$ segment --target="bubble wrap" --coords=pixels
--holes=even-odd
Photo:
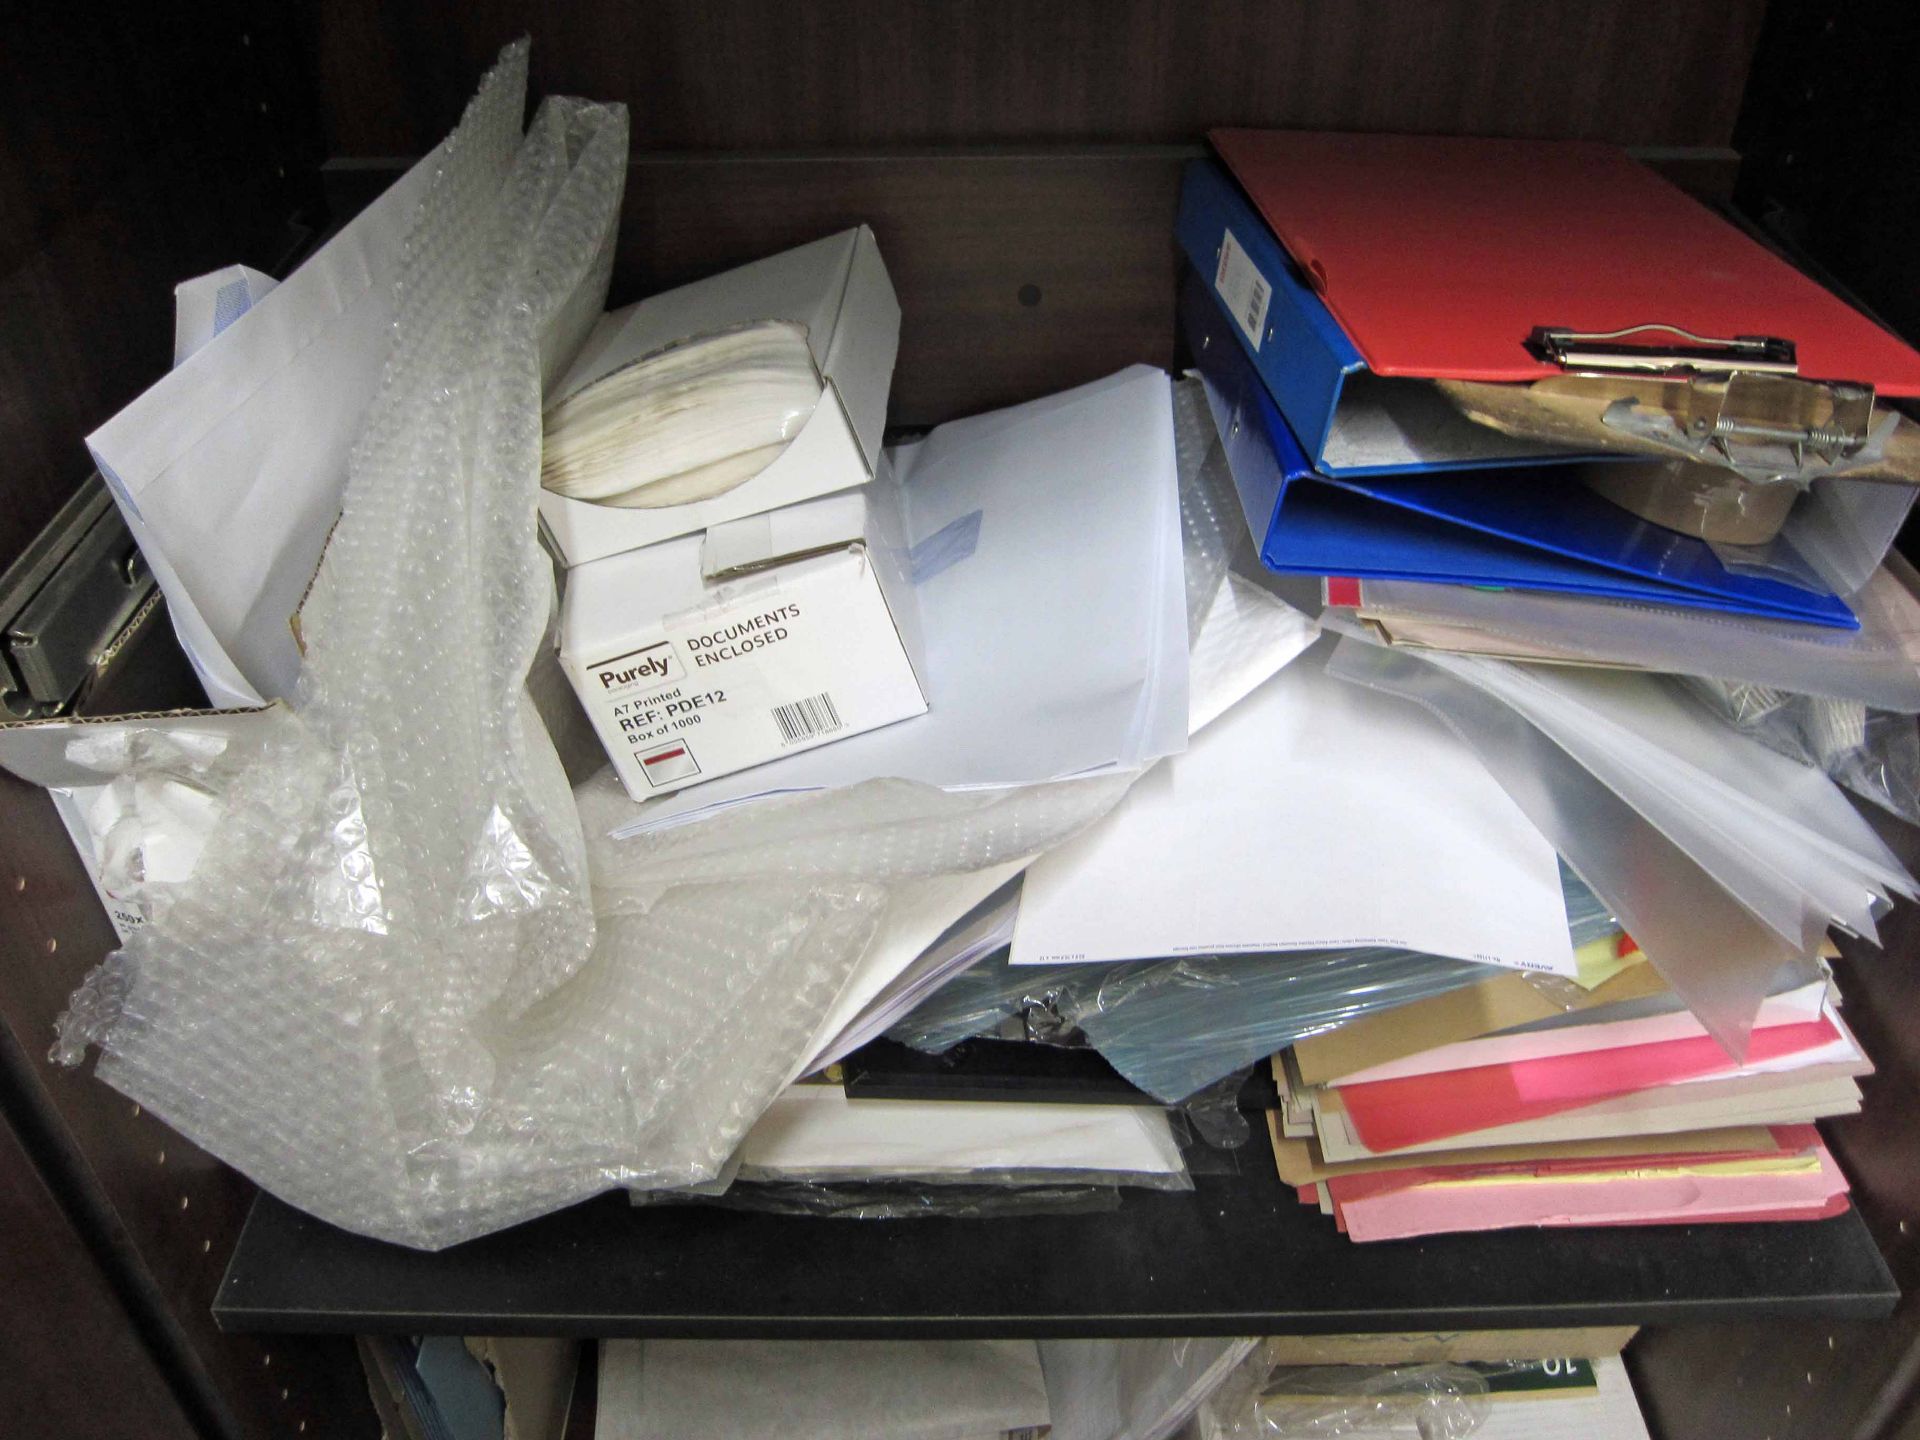
[[[76,993],[55,1053],[72,1063],[98,1043],[99,1076],[287,1201],[343,1227],[406,1245],[438,1249],[616,1188],[665,1189],[711,1181],[790,1075],[899,892],[918,880],[995,864],[1053,846],[1112,807],[1129,776],[955,795],[894,780],[790,798],[624,842],[602,838],[633,809],[606,771],[571,794],[524,686],[551,612],[551,573],[534,540],[541,390],[602,304],[627,151],[620,109],[552,100],[520,138],[527,55],[513,46],[483,83],[447,150],[408,247],[392,359],[351,468],[343,515],[302,616],[308,657],[293,711],[273,710],[192,778],[223,806],[192,878],[153,897],[153,918]],[[1188,564],[1224,568],[1212,560],[1190,526]],[[130,745],[122,761],[136,773],[152,746]]]
[[[524,693],[525,672],[549,622],[552,580],[533,525],[542,375],[566,359],[603,303],[627,155],[625,111],[563,99],[545,103],[523,139],[527,52],[523,43],[502,54],[449,142],[407,241],[389,361],[351,460],[342,516],[301,617],[307,653],[294,713],[269,712],[250,736],[194,875],[76,998],[62,1046],[101,1042],[100,1076],[294,1203],[367,1232],[423,1244],[459,1238],[442,1217],[466,1163],[448,1148],[490,1119],[506,1030],[587,959],[593,940],[584,844],[564,776]]]

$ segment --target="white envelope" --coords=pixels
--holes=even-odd
[[[1008,786],[1143,765],[1184,748],[1187,732],[1187,622],[1169,376],[1140,365],[1072,391],[939,427],[924,441],[892,452],[903,485],[926,646],[928,714],[692,788],[648,805],[618,835],[641,833],[765,795],[841,786],[873,778],[905,778],[952,789]]]
[[[242,707],[290,696],[300,667],[290,624],[340,508],[349,454],[384,369],[395,308],[394,291],[404,240],[438,163],[437,150],[413,168],[283,283],[263,295],[207,343],[88,438],[89,448],[166,597],[178,636],[216,707]]]
[[[276,287],[279,282],[267,274],[243,265],[232,265],[180,283],[175,287],[176,320],[173,365],[177,367],[229,327]]]
[[[1312,654],[1287,668],[1195,740],[1191,750],[1140,780],[1115,810],[1083,834],[1037,860],[1026,876],[1011,958],[1015,964],[1093,963],[1190,954],[1389,947],[1571,977],[1575,970],[1555,852],[1463,742],[1417,708],[1337,682]]]
[[[881,932],[816,1034],[830,1036],[800,1073],[809,1073],[839,1060],[877,1037],[950,979],[1011,941],[1020,890],[1014,882],[1025,861],[1016,861],[984,873],[1005,877],[1006,883],[939,933],[935,940],[901,966],[900,957],[911,951],[912,940],[951,914],[949,892],[929,882],[908,888],[882,925]],[[836,1031],[833,1025],[842,1015],[848,1017]]]
[[[1185,1176],[1186,1166],[1163,1109],[1150,1106],[1003,1101],[852,1100],[836,1085],[800,1085],[783,1092],[748,1133],[739,1150],[742,1178],[840,1179],[906,1176],[968,1181],[979,1172],[1027,1172],[1064,1178],[1076,1173],[1136,1177],[1144,1184]]]

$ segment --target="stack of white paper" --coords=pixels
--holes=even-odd
[[[880,988],[856,1015],[816,1053],[810,1067],[817,1069],[840,1059],[884,1033],[897,1020],[967,967],[1011,942],[1021,889],[1016,876],[942,932],[938,938]],[[926,923],[921,914],[928,909],[919,896],[913,898],[908,926]],[[942,896],[938,893],[930,897],[936,914],[942,911]]]
[[[891,452],[901,479],[925,640],[928,714],[689,789],[649,805],[620,835],[640,833],[771,794],[835,787],[875,778],[902,778],[950,788],[999,787],[1137,767],[1184,748],[1187,732],[1187,620],[1169,377],[1157,369],[1135,367],[1061,395],[939,427],[924,441]]]
[[[438,150],[414,167],[277,288],[249,283],[246,308],[222,328],[215,315],[219,294],[199,317],[200,282],[183,287],[179,347],[188,351],[176,368],[87,439],[89,447],[162,591],[183,647],[215,706],[246,706],[291,696],[301,660],[289,625],[340,511],[349,449],[359,435],[391,345],[398,268],[408,228],[441,160]]]
[[[1015,964],[1093,963],[1175,955],[1386,947],[1571,976],[1575,969],[1555,851],[1461,741],[1416,707],[1331,679],[1317,653],[1289,666],[1195,740],[1188,752],[1143,778],[1114,811],[1087,832],[1038,860],[1028,872],[1012,950]]]
[[[971,927],[960,923],[1026,869],[1032,857],[983,870],[904,885],[889,908],[882,929],[838,997],[816,1037],[813,1056],[794,1077],[825,1066],[883,1031],[940,983],[1011,938],[1013,903]],[[1190,653],[1189,726],[1195,735],[1306,650],[1319,632],[1311,621],[1236,575],[1227,574],[1209,605]]]

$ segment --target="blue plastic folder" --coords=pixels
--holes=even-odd
[[[1336,479],[1317,473],[1246,353],[1232,338],[1233,323],[1198,275],[1189,275],[1182,290],[1182,319],[1249,526],[1265,566],[1278,572],[1428,581],[1555,591],[1700,608],[1853,629],[1859,624],[1837,597],[1726,569],[1706,542],[1645,522],[1589,490],[1562,467],[1536,466]]]
[[[1317,473],[1345,478],[1596,458],[1512,437],[1465,419],[1428,381],[1375,376],[1327,307],[1305,282],[1282,246],[1228,173],[1211,160],[1195,160],[1185,168],[1176,227],[1179,242],[1213,298],[1233,311],[1222,338],[1240,350],[1259,374]]]

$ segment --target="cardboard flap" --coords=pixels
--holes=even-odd
[[[561,399],[622,366],[673,343],[759,321],[787,321],[805,327],[816,365],[826,374],[831,374],[830,354],[853,262],[863,231],[846,231],[651,297],[601,317],[548,403]]]
[[[283,707],[277,703],[255,709],[161,712],[106,718],[74,718],[0,724],[0,766],[22,779],[47,788],[99,785],[112,777],[98,770],[76,764],[67,758],[69,740],[83,732],[93,735],[118,731],[157,730],[233,738],[245,735]]]
[[[755,571],[769,566],[862,543],[867,531],[867,508],[863,491],[850,491],[815,501],[717,524],[707,529],[701,551],[702,578],[711,581]]]
[[[842,405],[871,472],[879,457],[892,373],[896,364],[901,324],[901,308],[881,258],[872,230],[863,225],[858,229],[839,312],[822,369]]]

